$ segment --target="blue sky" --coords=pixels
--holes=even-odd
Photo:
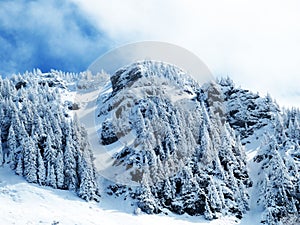
[[[62,0],[42,0],[40,1],[14,0],[12,1],[0,1],[0,73],[4,75],[8,75],[12,73],[24,72],[35,68],[39,68],[43,71],[48,71],[51,69],[57,69],[67,71],[81,71],[85,70],[91,61],[92,61],[109,47],[108,38],[99,28],[94,26],[88,18],[74,3]]]
[[[0,74],[8,74],[14,72],[22,72],[37,67],[45,71],[51,68],[76,72],[84,70],[99,56],[109,49],[131,42],[149,40],[163,41],[178,45],[192,51],[202,59],[216,76],[230,76],[239,85],[264,94],[268,92],[277,99],[280,104],[289,106],[294,105],[300,106],[300,96],[299,92],[300,76],[299,64],[300,54],[300,2],[296,0],[165,0],[37,0],[27,1],[23,0],[0,1]]]

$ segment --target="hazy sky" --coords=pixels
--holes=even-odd
[[[264,94],[268,92],[277,99],[280,104],[300,106],[300,71],[298,67],[300,63],[300,2],[296,0],[171,0],[48,0],[27,1],[20,0],[0,1],[0,8],[0,72],[30,69],[35,66],[46,70],[53,67],[57,69],[78,71],[88,67],[89,63],[107,50],[131,42],[147,40],[165,41],[186,48],[199,56],[207,65],[215,76],[230,76],[239,85]]]

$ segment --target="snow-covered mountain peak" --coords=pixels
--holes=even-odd
[[[135,62],[120,69],[114,74],[111,77],[113,92],[114,93],[120,90],[125,87],[130,87],[134,82],[143,77],[146,77],[150,79],[157,78],[164,78],[177,85],[182,87],[185,86],[199,87],[196,81],[188,75],[188,73],[174,65],[163,62],[156,61],[152,60],[145,60],[141,61]]]
[[[196,98],[195,86],[198,85],[189,76],[180,69],[175,66],[160,62],[148,61],[137,62],[121,69],[111,76],[112,89],[110,94],[100,94],[98,120],[100,139],[100,143],[106,147],[108,153],[115,158],[114,166],[122,165],[126,167],[125,172],[133,173],[132,179],[140,184],[142,177],[136,176],[136,169],[148,164],[151,165],[157,165],[153,156],[157,157],[166,158],[168,153],[161,149],[161,145],[172,131],[169,123],[173,120],[176,124],[171,126],[181,126],[176,122],[178,115],[187,115],[195,111],[197,107],[201,108],[199,104],[195,104]],[[157,150],[151,157],[152,152],[144,145],[146,141]],[[178,143],[182,151],[186,150],[187,146],[180,146],[184,143]],[[185,136],[178,133],[177,136]],[[122,174],[123,177],[127,177],[127,175]],[[149,157],[145,159],[147,153]]]
[[[179,214],[187,213],[191,215],[205,215],[207,219],[217,218],[223,214],[232,213],[239,217],[248,209],[248,196],[246,188],[251,185],[241,144],[228,124],[221,122],[221,118],[213,113],[218,105],[206,103],[205,98],[200,97],[200,93],[209,90],[218,96],[220,92],[217,82],[207,86],[202,91],[199,84],[192,79],[183,71],[174,66],[159,62],[145,61],[135,63],[116,72],[111,78],[112,87],[111,92],[100,94],[97,111],[100,143],[113,158],[112,168],[122,166],[123,170],[112,169],[112,171],[120,171],[110,178],[114,184],[111,190],[116,193],[122,192],[123,185],[132,188],[129,194],[135,198],[139,207],[147,213],[157,213],[168,209]],[[215,195],[222,199],[223,203],[211,202],[206,195]],[[229,177],[237,182],[232,184],[227,181]],[[131,187],[132,181],[137,183],[136,188]],[[196,195],[191,194],[190,190],[195,190]],[[240,203],[236,199],[244,199]],[[171,190],[165,194],[165,190]],[[184,199],[188,199],[187,204]]]
[[[160,62],[144,61],[134,63],[119,70],[109,78],[108,73],[93,75],[87,71],[76,75],[55,71],[43,74],[39,71],[5,79],[0,79],[0,125],[1,131],[0,154],[0,164],[5,170],[11,168],[29,182],[74,191],[83,199],[119,203],[129,205],[138,212],[155,213],[201,215],[210,220],[227,216],[234,216],[238,219],[242,218],[241,224],[256,224],[260,221],[267,224],[299,224],[300,194],[300,155],[299,151],[300,129],[300,110],[281,110],[270,96],[262,97],[247,90],[235,87],[230,78],[200,86],[183,71],[175,66]],[[112,160],[111,168],[120,169],[110,170],[112,177],[105,177],[99,167],[99,162],[103,163],[104,154],[91,146],[100,146]],[[7,185],[2,182],[2,198],[7,192]],[[199,217],[194,217],[193,221],[199,222]],[[85,124],[85,129],[81,126],[79,121]],[[1,177],[3,181],[11,175]],[[134,185],[126,181],[135,181]],[[76,111],[79,120],[74,115]],[[94,121],[94,114],[96,119],[96,127]]]

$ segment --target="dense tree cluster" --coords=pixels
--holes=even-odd
[[[262,222],[266,224],[299,224],[300,198],[300,110],[294,109],[281,111],[269,95],[263,98],[258,95],[236,87],[229,78],[224,79],[201,86],[180,69],[161,62],[145,61],[134,63],[119,70],[111,78],[112,92],[106,92],[98,98],[98,108],[100,144],[108,147],[112,144],[120,148],[114,154],[114,166],[123,166],[124,170],[135,186],[112,183],[107,190],[109,194],[122,195],[128,193],[136,202],[140,210],[150,214],[170,211],[179,214],[202,215],[209,220],[226,215],[234,215],[240,219],[249,208],[249,188],[253,185],[259,191],[257,205],[263,209]],[[28,182],[74,191],[85,200],[99,200],[99,192],[91,148],[88,142],[87,133],[70,110],[76,110],[81,106],[69,101],[62,101],[61,94],[73,88],[84,89],[92,89],[108,79],[105,73],[94,77],[88,72],[72,74],[55,71],[44,74],[37,70],[32,73],[27,73],[0,80],[0,166],[10,166],[18,175],[23,176]],[[264,139],[252,163],[258,172],[253,179],[254,183],[250,180],[244,145],[261,140],[259,136],[264,131]]]
[[[115,155],[117,164],[124,164],[131,170],[140,184],[139,188],[133,191],[133,197],[137,199],[138,205],[145,213],[159,213],[167,209],[178,214],[187,213],[191,215],[203,215],[209,220],[225,214],[234,214],[241,219],[244,212],[249,209],[248,197],[248,187],[252,186],[248,173],[244,145],[260,139],[259,133],[265,130],[265,140],[259,149],[254,164],[258,162],[259,172],[255,178],[255,189],[260,190],[259,199],[257,204],[262,206],[264,210],[262,221],[267,224],[292,224],[299,223],[299,199],[300,195],[299,184],[299,165],[300,115],[297,109],[279,111],[279,107],[269,95],[262,97],[249,91],[236,87],[230,78],[221,79],[216,83],[212,82],[200,87],[191,82],[189,78],[183,79],[182,74],[175,68],[170,68],[166,65],[147,62],[133,65],[116,73],[114,79],[115,84],[112,95],[107,97],[103,102],[103,107],[99,114],[105,118],[102,129],[102,144],[108,145],[124,137],[130,132],[137,133],[134,143],[126,145],[122,150]],[[124,193],[124,186],[114,186],[113,193]],[[177,96],[173,89],[180,90],[179,96],[186,95],[190,97],[182,98]],[[108,112],[112,112],[113,118],[106,116]],[[131,90],[127,89],[129,83]],[[130,74],[134,74],[133,80]],[[182,76],[173,75],[178,73]]]
[[[290,110],[285,110],[283,114],[278,114],[273,125],[273,131],[265,134],[265,138],[263,146],[260,149],[254,161],[259,164],[261,169],[260,174],[261,179],[258,181],[258,185],[261,189],[259,202],[264,208],[262,222],[268,224],[294,224],[299,223],[300,199],[300,141],[300,128],[299,124],[300,120],[300,114],[299,110],[294,109]]]
[[[1,133],[0,158],[0,164],[9,165],[19,176],[24,176],[27,181],[31,183],[37,183],[41,185],[46,185],[55,188],[72,190],[85,200],[99,200],[99,195],[91,149],[87,141],[87,135],[85,131],[79,123],[76,117],[72,118],[69,114],[61,101],[60,92],[65,88],[65,84],[61,77],[65,77],[72,78],[73,74],[65,74],[56,71],[46,74],[42,74],[38,70],[31,73],[27,73],[23,75],[15,75],[10,78],[0,79],[0,129]]]
[[[300,133],[299,120],[300,116],[298,109],[284,110],[280,110],[278,106],[268,94],[264,99],[258,95],[234,86],[233,81],[228,78],[219,80],[220,87],[227,113],[227,119],[236,132],[240,135],[244,144],[250,143],[255,139],[260,139],[259,135],[260,131],[264,131],[264,139],[255,158],[255,167],[259,166],[259,171],[256,175],[257,183],[253,184],[260,190],[258,204],[264,208],[264,212],[262,216],[262,222],[268,224],[294,224],[299,223],[299,208],[300,196],[299,192],[300,179],[299,173],[300,169],[299,164],[300,159],[299,154],[299,147]]]
[[[233,214],[240,218],[249,208],[247,187],[251,186],[246,163],[245,153],[240,141],[230,126],[224,119],[225,114],[220,113],[221,108],[216,108],[223,103],[206,104],[205,100],[208,96],[204,94],[205,90],[199,91],[199,87],[188,77],[172,66],[159,63],[143,62],[121,70],[114,77],[114,88],[112,94],[102,100],[102,107],[99,115],[103,117],[101,133],[102,144],[107,145],[111,144],[131,133],[137,135],[133,143],[129,143],[120,151],[115,154],[116,165],[123,164],[133,175],[132,179],[141,185],[132,191],[139,207],[146,213],[159,213],[167,209],[178,214],[203,215],[208,219],[213,219],[224,215]],[[212,83],[205,87],[210,88],[218,84]],[[113,185],[113,191],[119,193],[118,188]],[[130,74],[134,74],[133,79]]]

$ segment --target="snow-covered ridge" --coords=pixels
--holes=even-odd
[[[176,70],[168,69],[171,73],[169,81],[168,76],[164,76],[164,70],[160,70],[155,67],[154,72],[151,69],[152,63],[148,68],[140,65],[144,63],[137,63],[129,66],[112,76],[112,79],[115,83],[115,93],[109,101],[104,103],[102,109],[107,109],[112,110],[113,114],[122,106],[121,112],[127,112],[123,116],[118,112],[119,121],[120,119],[124,125],[127,118],[129,118],[128,124],[125,126],[118,124],[117,127],[125,127],[129,130],[132,130],[134,126],[138,128],[143,127],[146,131],[150,129],[150,134],[154,132],[157,125],[152,125],[153,116],[157,110],[155,107],[161,108],[168,108],[167,112],[179,111],[183,108],[189,111],[194,110],[189,107],[194,104],[199,104],[203,107],[201,114],[191,116],[189,122],[197,119],[210,118],[203,122],[209,124],[210,136],[203,138],[207,141],[212,136],[218,136],[220,129],[225,120],[235,130],[235,134],[229,132],[230,137],[240,136],[242,143],[246,145],[247,153],[242,149],[242,155],[248,153],[250,162],[245,163],[253,167],[257,167],[257,161],[252,161],[255,155],[256,150],[261,148],[264,144],[262,136],[267,133],[272,136],[274,127],[279,126],[278,123],[289,112],[281,112],[279,106],[268,96],[264,98],[247,90],[235,87],[233,83],[230,79],[223,79],[216,83],[207,84],[202,88],[198,88],[191,87],[190,98],[185,98],[173,107],[172,101],[165,105],[165,103],[161,105],[156,101],[152,101],[158,95],[160,100],[164,99],[169,100],[171,96],[163,95],[156,91],[154,96],[140,93],[147,93],[148,86],[152,87],[151,93],[156,88],[163,90],[163,85],[156,85],[155,79],[162,77],[166,79],[162,84],[169,86],[174,85],[174,79],[177,90],[182,90],[177,84],[181,73],[176,74]],[[287,212],[285,208],[276,208],[276,206],[262,206],[258,200],[263,193],[251,192],[257,188],[261,188],[261,178],[257,179],[256,176],[263,177],[266,171],[264,167],[258,174],[252,172],[254,188],[247,189],[255,196],[251,196],[251,210],[261,207],[266,207],[261,220],[270,223],[276,223],[280,221],[287,221],[289,217],[295,218],[295,214],[299,208],[299,184],[299,174],[299,167],[298,158],[294,156],[292,157],[284,157],[287,164],[281,164],[283,169],[291,163],[296,166],[293,173],[292,180],[293,185],[297,184],[291,191],[295,204],[291,206],[295,208]],[[141,163],[135,159],[142,159],[150,152],[143,152],[143,149],[151,150],[151,144],[148,143],[145,147],[132,148],[130,143],[115,156],[119,162],[131,165],[143,165],[148,163],[161,164],[160,162],[155,162],[155,152],[150,154],[150,161],[148,156]],[[142,189],[142,193],[147,192],[146,204],[144,197],[138,198],[142,203],[137,204],[147,212],[160,212],[160,204],[169,209],[174,210],[173,206],[167,206],[155,197],[159,192],[159,188],[147,188],[147,184],[146,189]],[[108,116],[105,125],[105,133],[102,133],[102,137],[112,137],[112,143],[118,140],[120,136],[115,134],[114,130],[116,118],[110,120]],[[214,116],[209,113],[217,112],[222,122],[211,124]],[[193,127],[192,123],[188,123],[179,125],[179,134],[183,129],[181,128]],[[115,107],[110,107],[106,108],[105,103],[110,103],[115,101],[119,104]],[[286,126],[291,127],[293,134],[299,127],[292,126],[285,122]],[[150,178],[144,178],[144,184],[151,183],[152,176],[150,174]],[[151,142],[156,144],[153,149],[157,148],[157,139],[154,135]],[[216,139],[211,140],[214,146],[213,148],[217,148],[218,142]],[[227,170],[227,163],[222,164],[223,159],[221,156],[221,165]],[[281,129],[280,132],[286,133],[284,125],[280,125]],[[142,140],[147,139],[148,134],[143,134]],[[133,132],[141,136],[143,131],[138,131]],[[172,125],[173,120],[163,120]],[[182,117],[174,121],[186,121]],[[215,134],[212,127],[218,126]],[[133,102],[128,104],[129,99],[135,99]],[[176,144],[172,144],[172,149],[176,149]],[[132,89],[140,90],[133,94]],[[139,109],[141,112],[140,117],[137,117]],[[188,115],[189,112],[184,111],[183,115]],[[155,120],[163,115],[159,113]],[[212,157],[211,151],[219,151],[210,149],[210,157]],[[172,91],[170,95],[177,96]],[[273,195],[274,200],[279,196]],[[203,128],[203,123],[198,126]],[[186,108],[188,101],[190,106]],[[139,125],[135,125],[136,119]],[[203,142],[199,145],[203,148]],[[280,194],[284,196],[286,191]],[[163,170],[163,174],[168,174]],[[108,142],[104,144],[110,144],[109,140]],[[164,155],[163,152],[158,155]],[[231,154],[227,151],[225,154]],[[133,111],[129,110],[134,107]],[[208,164],[205,169],[209,168]],[[194,98],[196,94],[198,98]],[[282,160],[279,156],[278,160]],[[158,73],[161,71],[162,75]],[[172,128],[174,131],[174,124]],[[161,148],[164,149],[163,144]],[[218,155],[220,158],[220,151]],[[208,214],[205,215],[209,218]]]
[[[187,87],[195,89],[199,88],[199,84],[184,71],[174,65],[169,64],[157,61],[147,60],[149,61],[141,61],[133,63],[130,65],[125,66],[117,71],[111,77],[113,92],[116,92],[125,87],[129,87],[136,81],[140,78],[144,77],[151,78],[149,77],[162,78],[166,78],[170,82],[180,87]]]
[[[72,203],[63,197],[55,198],[64,192],[55,191],[50,195],[36,185],[32,186],[20,185],[8,187],[5,180],[9,178],[3,175],[0,187],[0,198],[12,207],[17,207],[12,189],[25,193],[24,202],[31,198],[47,197],[66,205],[71,204],[70,210],[83,207],[93,207],[84,211],[91,215],[102,214],[112,224],[111,214],[103,211],[107,205],[112,209],[122,210],[117,215],[134,223],[141,224],[150,217],[152,221],[166,220],[183,224],[186,217],[188,221],[203,222],[202,214],[206,219],[213,220],[210,224],[258,224],[261,220],[266,224],[299,224],[300,198],[300,146],[300,113],[297,109],[281,110],[269,96],[264,98],[236,86],[228,79],[210,83],[201,87],[181,70],[173,66],[157,62],[138,62],[121,69],[111,77],[111,84],[106,82],[107,76],[102,74],[93,77],[90,73],[72,74],[56,71],[43,74],[39,71],[0,80],[0,95],[1,141],[0,162],[5,167],[0,174],[6,174],[9,166],[18,174],[24,176],[27,181],[53,187],[72,190],[84,199],[99,199],[99,187],[102,191],[100,204],[77,202],[75,195],[64,194],[72,199]],[[102,90],[95,109],[99,127],[100,141],[115,159],[115,165],[124,165],[129,175],[137,172],[138,187],[131,187],[102,179],[97,184],[94,164],[101,155],[91,151],[85,132],[79,125],[74,112],[85,111],[91,102],[78,102],[69,97],[97,89],[98,84]],[[143,216],[134,217],[130,215],[133,211],[140,212],[140,208],[145,213],[164,213],[170,216]],[[58,221],[71,224],[75,221],[71,218],[64,220],[62,215]],[[54,203],[45,201],[46,208],[50,211]],[[98,224],[94,220],[89,218],[88,224]],[[5,216],[12,212],[2,210]],[[38,194],[28,194],[31,189]],[[116,205],[128,205],[121,209]],[[43,216],[42,221],[51,222]],[[28,221],[38,221],[31,217]],[[39,199],[39,205],[44,201]]]
[[[246,166],[244,151],[240,142],[229,125],[221,122],[220,116],[212,114],[213,110],[208,109],[204,100],[198,96],[201,87],[181,70],[171,65],[158,62],[145,61],[133,64],[121,69],[111,76],[112,88],[111,93],[99,98],[99,124],[100,141],[108,150],[114,145],[115,166],[123,165],[129,179],[139,184],[138,188],[130,188],[125,182],[125,187],[112,184],[109,188],[116,194],[129,192],[128,196],[133,196],[132,200],[146,213],[158,213],[168,211],[174,212],[178,214],[203,215],[208,219],[214,219],[227,215],[235,215],[240,219],[248,209],[248,198],[247,187],[251,185]],[[129,135],[131,137],[130,141],[125,141]],[[234,184],[227,182],[230,180],[235,181]]]

